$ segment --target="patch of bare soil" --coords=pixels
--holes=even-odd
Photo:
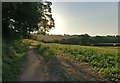
[[[28,55],[26,57],[24,61],[23,67],[21,69],[21,73],[18,79],[20,81],[48,81],[49,79],[50,81],[50,74],[49,76],[48,69],[46,63],[45,63],[43,58],[39,56],[39,57],[38,59],[38,55],[35,51],[35,47],[31,46],[30,46],[28,50]],[[51,79],[52,80],[57,80],[55,78],[53,79]]]

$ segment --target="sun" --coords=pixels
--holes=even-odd
[[[61,28],[62,24],[62,21],[59,15],[55,14],[53,14],[53,18],[55,23],[55,28]]]
[[[49,33],[52,34],[58,34],[64,31],[62,31],[63,29],[63,22],[62,17],[55,13],[53,13],[52,16],[54,20],[55,24],[55,28],[51,29]]]

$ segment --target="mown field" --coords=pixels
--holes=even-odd
[[[120,71],[118,67],[120,66],[118,66],[120,62],[119,57],[120,57],[118,51],[118,47],[102,47],[86,46],[70,45],[54,44],[55,43],[49,44],[39,43],[39,45],[37,47],[38,52],[44,57],[46,61],[50,61],[49,60],[52,56],[53,55],[54,55],[59,58],[59,57],[64,56],[64,58],[69,57],[70,59],[74,59],[74,60],[83,62],[87,64],[92,67],[92,71],[97,73],[98,74],[100,78],[105,78],[112,81],[116,81],[120,80]]]

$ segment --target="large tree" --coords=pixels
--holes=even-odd
[[[40,1],[42,2],[6,2],[2,3],[2,27],[3,27],[2,31],[3,35],[3,39],[14,39],[22,37],[27,37],[25,36],[31,32],[35,32],[35,31],[37,32],[44,33],[48,31],[53,27],[54,27],[54,21],[52,17],[51,11],[51,7],[52,3],[50,2],[46,2]]]

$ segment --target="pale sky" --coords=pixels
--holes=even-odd
[[[116,2],[53,2],[52,7],[53,18],[54,18],[56,24],[54,29],[50,30],[50,34],[82,34],[86,33],[90,35],[114,35],[118,34],[118,3]]]

